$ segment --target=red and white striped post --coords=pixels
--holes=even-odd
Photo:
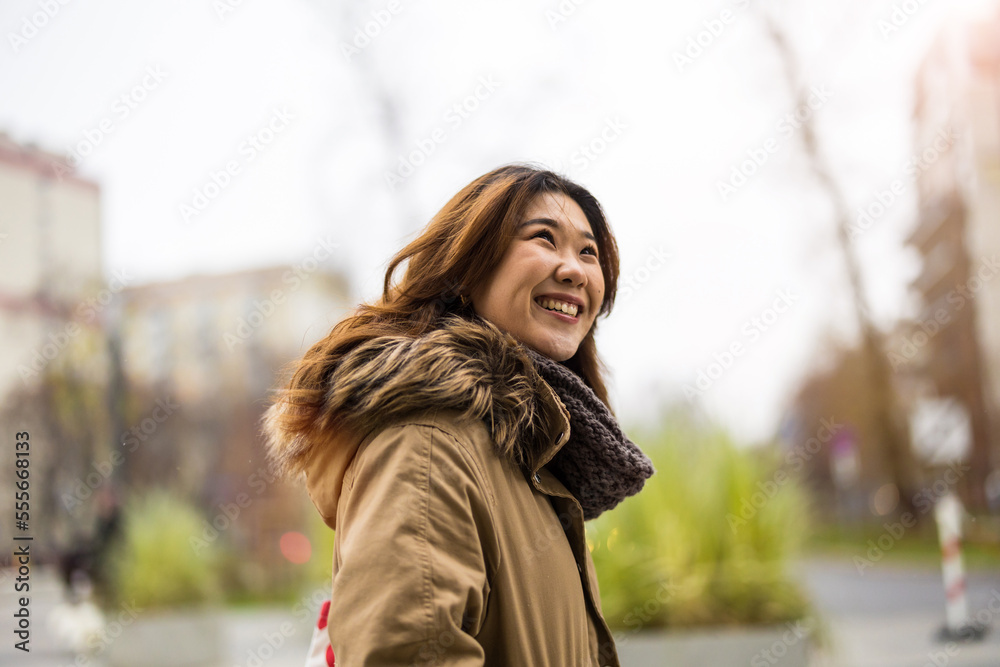
[[[935,507],[935,514],[942,553],[942,566],[946,604],[946,632],[953,637],[959,636],[967,624],[968,618],[968,609],[966,597],[965,577],[961,554],[961,534],[963,506],[955,494],[950,491],[938,500]]]

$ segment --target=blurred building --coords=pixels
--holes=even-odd
[[[270,393],[286,365],[299,357],[349,311],[349,287],[346,279],[312,256],[295,265],[220,275],[200,276],[127,288],[123,291],[119,352],[125,400],[121,430],[128,455],[120,473],[123,480],[140,488],[164,483],[197,500],[208,514],[203,538],[206,544],[221,538],[237,547],[259,566],[283,562],[278,543],[283,532],[304,527],[308,502],[301,488],[271,479],[263,453],[259,424]],[[320,242],[314,255],[323,255]]]
[[[919,68],[916,80],[914,170],[918,185],[919,220],[907,241],[919,251],[923,266],[912,287],[919,295],[924,309],[902,334],[900,350],[935,397],[956,397],[971,418],[972,446],[967,458],[973,470],[960,486],[965,502],[980,510],[990,503],[988,488],[996,483],[1000,457],[1000,422],[996,411],[1000,403],[1000,14],[991,20],[971,27],[953,27],[942,31]]]
[[[64,158],[30,145],[20,145],[0,132],[0,273],[0,399],[0,424],[9,437],[20,430],[29,432],[31,469],[31,521],[29,529],[35,541],[37,554],[51,551],[61,529],[55,519],[59,501],[55,491],[65,470],[89,466],[96,443],[107,436],[107,412],[104,391],[109,373],[104,321],[95,306],[103,282],[100,243],[100,188],[95,182],[79,177]],[[13,515],[12,465],[0,470],[0,509],[6,517]],[[2,532],[6,533],[10,524],[6,521]]]
[[[35,372],[67,346],[59,331],[84,312],[84,305],[102,282],[100,242],[100,190],[96,183],[76,176],[63,158],[35,147],[19,145],[0,132],[0,264],[4,269],[0,274],[0,339],[5,353],[0,357],[0,396],[6,395],[14,386],[28,384],[40,374]],[[43,354],[41,361],[32,358],[50,341],[51,345]],[[17,369],[27,361],[28,371]]]
[[[959,407],[967,418],[970,445],[965,458],[972,470],[955,485],[966,506],[978,511],[1000,507],[1000,350],[1000,16],[973,27],[950,26],[936,39],[920,66],[915,81],[913,158],[906,164],[906,175],[914,180],[918,194],[918,217],[906,242],[917,251],[921,266],[911,288],[921,308],[914,320],[901,322],[886,336],[886,348],[900,407],[912,419],[929,398],[939,406]],[[900,500],[878,443],[878,426],[867,363],[860,349],[829,344],[827,358],[816,367],[797,392],[782,437],[813,490],[826,501],[820,505],[832,518],[864,519],[890,513]],[[933,462],[924,450],[918,474],[924,490],[941,477],[940,460]],[[954,411],[939,413],[941,441],[954,434]],[[830,437],[824,438],[823,419],[843,425]]]
[[[28,430],[31,441],[31,528],[37,555],[45,559],[92,536],[95,495],[109,482],[136,490],[165,486],[197,501],[206,514],[203,534],[193,536],[192,546],[220,542],[235,545],[248,556],[246,577],[263,586],[289,574],[291,568],[269,567],[286,561],[279,548],[281,534],[307,526],[309,503],[302,488],[273,480],[264,457],[258,422],[284,366],[297,358],[348,312],[348,280],[333,268],[330,241],[321,239],[294,265],[139,285],[125,272],[102,275],[100,193],[97,183],[78,177],[64,159],[31,146],[22,146],[0,133],[0,331],[0,392],[4,398],[0,421],[7,434]],[[0,471],[0,510],[13,516],[12,466]],[[9,523],[2,525],[0,539],[10,540]]]

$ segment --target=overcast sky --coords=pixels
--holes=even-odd
[[[822,356],[826,340],[852,336],[855,326],[828,203],[809,174],[799,135],[785,118],[795,110],[781,63],[760,18],[768,6],[777,11],[797,53],[801,73],[813,96],[822,149],[855,210],[898,178],[911,155],[914,72],[932,37],[947,20],[981,11],[984,1],[911,3],[913,14],[899,13],[901,3],[853,0],[788,2],[537,2],[381,1],[352,4],[273,0],[52,2],[54,16],[41,15],[43,2],[8,0],[0,10],[0,128],[16,140],[78,157],[80,172],[102,185],[104,273],[124,269],[141,282],[297,262],[326,234],[338,244],[336,260],[353,279],[358,300],[377,296],[387,260],[466,182],[503,162],[532,159],[556,167],[590,188],[606,207],[621,250],[622,272],[639,289],[625,290],[612,316],[600,324],[599,347],[611,369],[612,403],[625,421],[649,419],[657,402],[676,396],[735,342],[743,352],[697,401],[744,442],[769,437],[777,427],[791,392]],[[875,315],[882,326],[915,311],[905,288],[918,266],[901,241],[914,223],[915,188],[909,187],[858,243]],[[723,196],[718,185],[756,154],[757,172]],[[380,99],[394,110],[395,133],[386,131]],[[773,323],[751,330],[777,303],[783,311]],[[419,167],[398,171],[416,150]],[[391,189],[385,175],[395,170],[400,182]]]

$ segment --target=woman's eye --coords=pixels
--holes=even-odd
[[[540,230],[531,236],[532,239],[537,238],[546,237],[549,242],[553,245],[555,245],[554,238],[550,230]],[[582,252],[588,252],[597,258],[598,255],[597,249],[594,245],[589,245],[584,248]]]

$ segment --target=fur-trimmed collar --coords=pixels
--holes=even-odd
[[[443,318],[441,326],[418,338],[402,335],[376,337],[362,343],[342,357],[329,383],[319,419],[324,422],[336,415],[342,427],[326,438],[293,436],[280,429],[278,417],[281,403],[269,407],[262,422],[268,457],[278,470],[287,470],[292,459],[304,460],[308,493],[327,523],[333,527],[343,478],[362,440],[373,430],[398,419],[435,409],[455,408],[468,418],[482,420],[492,434],[498,455],[531,472],[544,464],[567,439],[558,437],[569,430],[569,413],[550,387],[541,379],[525,346],[487,320],[450,315]]]
[[[268,410],[264,423],[269,457],[278,468],[291,469],[291,461],[304,461],[307,490],[327,524],[334,527],[344,475],[362,442],[370,432],[397,420],[435,410],[454,409],[463,417],[483,421],[492,435],[497,456],[532,474],[545,464],[580,502],[586,520],[595,517],[641,489],[646,479],[655,472],[649,458],[625,436],[610,411],[574,371],[528,347],[484,318],[448,315],[439,327],[416,339],[405,335],[376,337],[362,343],[342,357],[330,380],[318,422],[340,425],[329,438],[290,437],[280,429],[280,401]]]

